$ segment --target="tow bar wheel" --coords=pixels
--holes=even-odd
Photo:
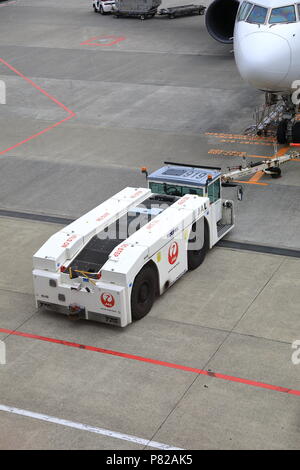
[[[132,320],[135,321],[140,319],[147,315],[151,309],[153,305],[155,297],[156,285],[157,280],[155,271],[151,266],[147,265],[138,273],[135,279],[132,290],[131,295],[131,302]]]

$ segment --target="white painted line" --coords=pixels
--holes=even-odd
[[[54,417],[42,414],[16,408],[0,404],[0,411],[8,412],[11,413],[56,424],[94,433],[103,435],[109,437],[127,441],[137,444],[151,447],[156,448],[162,450],[183,450],[183,449],[165,444],[140,438],[135,436],[125,434],[113,431],[84,424]]]

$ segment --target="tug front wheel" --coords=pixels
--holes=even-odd
[[[155,297],[157,282],[157,276],[154,268],[146,264],[137,275],[134,282],[131,294],[131,304],[132,320],[135,321],[139,320],[149,313],[153,305]]]
[[[207,252],[209,248],[209,230],[208,223],[204,220],[204,229],[201,225],[199,220],[197,223],[193,224],[192,231],[189,242],[188,253],[187,251],[188,263],[188,270],[190,271],[195,269],[199,267],[203,262],[205,258]],[[192,250],[194,242],[196,249]],[[202,245],[199,249],[197,245],[199,244]],[[202,238],[202,243],[200,242]]]

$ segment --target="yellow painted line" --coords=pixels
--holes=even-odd
[[[267,159],[271,159],[275,157],[273,156],[257,155],[247,155],[247,158],[252,158]]]
[[[255,143],[271,142],[276,142],[276,139],[272,137],[265,137],[261,138],[259,137],[251,136],[236,134],[218,133],[214,133],[206,132],[205,135],[207,136],[211,136],[216,137],[220,139],[227,139],[242,140],[251,141]]]
[[[264,172],[263,171],[259,171],[257,172],[250,178],[248,182],[256,183],[260,181],[260,180],[264,174]]]
[[[266,137],[268,136],[263,137],[246,135],[247,134],[238,134],[224,133],[210,132],[206,132],[205,135],[210,135],[218,137],[221,136],[236,138],[241,138],[251,140],[266,140],[270,141],[271,140],[275,141],[275,138],[273,137]]]
[[[246,152],[242,152],[219,149],[210,149],[207,154],[215,155],[219,155],[233,157],[244,157],[249,158],[268,159],[272,159],[276,157],[284,155],[290,148],[290,146],[286,146],[279,150],[276,154],[271,156],[261,155],[247,154]],[[291,159],[291,161],[300,161],[300,159],[294,158],[296,159]]]
[[[284,147],[277,152],[274,156],[274,157],[281,156],[285,155],[286,153],[290,148],[290,146],[285,146],[287,147]]]
[[[243,145],[252,145],[269,146],[273,146],[274,144],[275,143],[263,142],[254,142],[243,140],[222,139],[221,140],[220,138],[220,142],[223,143],[229,143]]]
[[[207,154],[218,155],[233,157],[243,157],[250,158],[267,159],[271,159],[275,157],[273,156],[257,155],[247,154],[246,152],[242,152],[218,149],[210,149]]]
[[[270,185],[267,183],[263,183],[257,182],[247,181],[236,180],[232,181],[235,183],[248,184],[255,185],[266,186]]]

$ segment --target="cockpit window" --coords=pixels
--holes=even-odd
[[[240,10],[239,11],[238,17],[238,21],[245,21],[249,13],[253,6],[253,4],[249,2],[245,1],[244,1],[241,6]]]
[[[292,5],[293,6],[289,6],[272,9],[272,10],[269,21],[270,24],[281,23],[287,23],[296,22],[296,16],[295,7]]]
[[[255,5],[252,10],[246,22],[258,24],[263,24],[265,23],[268,11],[268,9],[257,5]]]

